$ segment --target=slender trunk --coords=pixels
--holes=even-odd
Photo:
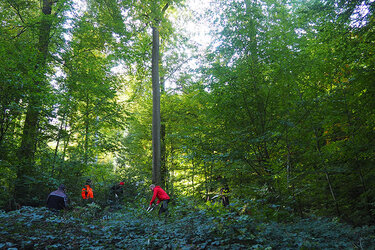
[[[191,168],[192,172],[191,180],[192,184],[192,193],[194,197],[195,188],[194,190],[194,180],[195,170],[194,172],[195,168],[195,162],[193,157],[192,162],[192,170]]]
[[[3,116],[1,120],[0,131],[0,159],[5,159],[6,157],[6,153],[4,149],[3,148],[3,144],[5,147],[5,143],[3,143],[4,138],[5,140],[5,135],[9,127],[10,123],[10,122],[6,117],[5,107],[2,111],[2,116]]]
[[[336,199],[335,194],[333,190],[332,184],[330,178],[330,176],[329,176],[327,171],[323,171],[325,172],[325,176],[327,181],[329,185],[330,192],[333,199],[334,200],[337,213],[338,217],[339,216],[341,215],[338,203]]]
[[[291,190],[292,191],[290,191],[293,198],[294,204],[295,204],[294,211],[299,213],[302,218],[303,216],[303,214],[301,204],[297,194],[296,196],[295,188],[296,189],[294,181],[292,181],[293,167],[291,153],[291,146],[288,135],[289,135],[288,130],[288,128],[286,128],[286,135],[287,155],[287,188]]]
[[[291,157],[290,146],[288,134],[289,130],[288,132],[288,127],[286,127],[286,138],[287,154],[287,183],[288,187],[289,187],[291,175],[292,170],[291,167]]]
[[[65,113],[64,113],[59,129],[56,141],[56,145],[54,153],[53,163],[51,164],[53,164],[52,169],[52,177],[54,176],[55,168],[57,159],[57,155],[60,142],[63,129],[63,128],[65,121]]]
[[[62,161],[65,161],[66,153],[67,148],[69,144],[71,133],[72,132],[68,132],[65,140],[65,137],[64,140],[64,145],[62,157]],[[68,123],[66,123],[64,130],[67,131],[67,129]]]
[[[334,202],[337,214],[337,216],[341,217],[341,213],[340,211],[338,202],[336,198],[335,192],[334,192],[332,183],[328,172],[325,165],[324,160],[321,154],[321,149],[319,141],[319,137],[317,132],[315,128],[314,131],[316,140],[316,144],[319,156],[321,162],[323,167],[323,171],[325,175],[329,188],[332,198]]]
[[[167,154],[165,137],[166,135],[166,126],[163,121],[166,120],[164,119],[162,114],[160,115],[161,121],[161,171],[161,182],[165,187],[168,185],[167,182],[168,171],[166,159],[167,159],[166,154]],[[164,70],[162,66],[162,54],[159,55],[160,75],[160,85],[161,95],[165,94],[165,80],[164,76],[165,76]]]
[[[170,164],[171,164],[170,171],[170,181],[169,179],[170,187],[169,191],[173,196],[174,190],[174,171],[175,167],[176,167],[173,158],[174,160],[174,148],[172,143],[170,151],[170,159],[171,157]]]
[[[166,161],[166,154],[167,154],[166,150],[165,139],[165,132],[166,128],[165,124],[161,124],[161,167],[161,183],[165,186],[167,185],[167,181],[168,171]]]
[[[213,177],[214,179],[213,174],[213,164],[211,161],[210,168],[210,177],[209,188],[210,186],[209,192],[212,192],[213,190],[213,186],[212,188],[213,184]]]
[[[205,161],[204,164],[204,175],[205,191],[205,200],[208,201],[209,197],[209,193],[208,180],[208,176],[207,165]]]
[[[2,147],[3,141],[8,130],[10,126],[11,122],[11,115],[6,113],[6,106],[10,104],[5,104],[4,108],[2,110],[0,126],[0,148]],[[1,150],[0,152],[0,158],[1,156]],[[2,159],[1,157],[0,159]]]
[[[66,162],[65,161],[66,156],[67,152],[67,149],[70,141],[71,133],[68,133],[66,137],[64,137],[63,146],[63,150],[61,158],[62,163]],[[63,167],[65,167],[65,165],[60,164],[59,171],[58,169],[58,174],[57,178],[60,179],[63,173]],[[67,122],[64,130],[67,131]]]
[[[89,105],[89,96],[87,93],[86,98],[86,106],[85,129],[84,149],[84,162],[86,166],[88,165],[88,161],[89,145],[89,112],[90,114]]]

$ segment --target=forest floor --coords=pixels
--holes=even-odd
[[[78,207],[74,209],[56,214],[44,208],[24,207],[19,210],[8,212],[0,211],[0,249],[375,249],[375,226],[355,227],[326,218],[320,218],[298,219],[284,223],[278,222],[266,221],[247,214],[242,214],[232,209],[226,209],[215,207],[200,208],[175,205],[170,208],[170,218],[158,217],[156,210],[148,213],[144,207],[120,207],[115,210],[109,208],[101,209],[97,204],[93,204],[88,207]]]

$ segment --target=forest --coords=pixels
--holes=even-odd
[[[33,0],[2,0],[0,7],[0,249],[375,249],[375,0]],[[158,216],[158,211],[146,211],[152,196],[150,184],[161,186],[170,196],[169,217]],[[45,207],[47,196],[61,184],[65,185],[70,206],[56,214]],[[93,182],[94,202],[86,204],[82,199],[81,192],[88,178]],[[114,201],[111,192],[111,186],[122,181],[124,194]],[[225,195],[230,204],[224,207],[221,201]]]

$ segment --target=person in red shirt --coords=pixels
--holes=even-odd
[[[166,192],[159,186],[156,186],[153,184],[150,185],[150,190],[153,192],[153,196],[150,202],[150,204],[149,208],[151,208],[152,205],[156,198],[158,198],[157,205],[159,205],[159,203],[162,203],[159,210],[158,215],[159,215],[164,212],[165,212],[165,216],[168,216],[168,204],[170,200],[170,198]]]

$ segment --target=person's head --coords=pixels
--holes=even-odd
[[[153,185],[152,183],[149,187],[151,191],[153,191],[155,187],[154,183]]]
[[[87,179],[86,181],[86,185],[91,185],[92,182],[91,179]]]
[[[58,189],[63,191],[64,193],[66,190],[66,188],[64,184],[61,184]]]

